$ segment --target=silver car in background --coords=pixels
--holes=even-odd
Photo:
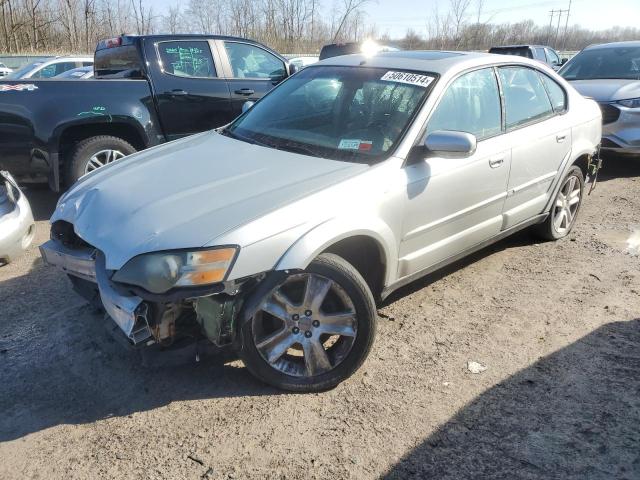
[[[35,231],[35,226],[31,208],[27,199],[21,191],[12,176],[7,171],[0,171],[0,265],[11,262],[23,253],[31,245]]]
[[[39,79],[52,78],[69,70],[87,66],[92,66],[94,62],[93,56],[61,56],[36,61],[19,68],[3,78],[9,80],[32,79]]]
[[[276,387],[298,391],[317,391],[333,387],[354,373],[369,354],[376,332],[376,302],[402,286],[521,229],[532,227],[545,239],[565,238],[574,226],[601,135],[601,114],[595,102],[584,98],[546,66],[530,59],[472,53],[418,51],[339,56],[311,65],[286,80],[227,127],[182,139],[126,157],[81,178],[60,200],[53,215],[51,240],[40,247],[45,261],[63,268],[80,294],[93,301],[98,299],[132,344],[168,349],[190,339],[206,338],[219,347],[235,348],[253,375]]]
[[[581,94],[598,102],[602,110],[603,120],[603,129],[602,150],[619,154],[627,154],[640,157],[640,41],[611,43],[589,46],[572,58],[559,72]]]

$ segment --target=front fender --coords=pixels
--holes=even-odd
[[[285,270],[304,269],[321,253],[332,245],[344,239],[356,236],[366,236],[371,238],[378,244],[383,255],[383,259],[386,266],[385,277],[385,285],[391,283],[395,278],[398,259],[397,254],[397,240],[388,225],[377,217],[365,217],[356,218],[335,218],[323,223],[306,233],[291,246],[280,259],[274,269],[279,270]]]

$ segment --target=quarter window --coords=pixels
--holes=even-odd
[[[501,132],[501,111],[499,91],[493,69],[482,69],[465,74],[454,81],[447,89],[427,125],[427,133],[439,130],[460,131],[473,134],[480,140],[493,136]]]
[[[209,45],[207,41],[172,41],[168,42],[159,42],[158,49],[162,66],[164,72],[181,77],[204,78],[212,78],[216,77],[216,72],[212,56]]]
[[[504,97],[507,128],[513,128],[553,115],[553,108],[541,80],[536,72],[532,69],[520,67],[500,67],[499,75]]]
[[[546,88],[550,98],[554,112],[562,112],[566,110],[566,95],[564,89],[558,84],[553,80],[547,76],[539,72],[540,77]]]
[[[225,47],[233,72],[233,77],[238,78],[267,79],[280,79],[285,77],[286,73],[285,64],[279,58],[263,49],[252,45],[238,42],[224,42]]]

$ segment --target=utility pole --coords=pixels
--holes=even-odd
[[[563,34],[563,39],[562,50],[564,50],[566,45],[567,38],[568,26],[569,19],[571,8],[571,4],[572,0],[569,0],[569,3],[568,8],[566,12],[567,13],[566,18],[564,36]]]
[[[550,45],[550,41],[552,25],[555,12],[556,11],[552,9],[550,12],[550,21],[548,31],[547,39],[546,44],[549,45]]]

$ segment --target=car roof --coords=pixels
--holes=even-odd
[[[600,44],[590,45],[584,49],[589,49],[589,50],[601,48],[620,47],[640,47],[640,41],[624,41],[620,42],[613,42]]]
[[[554,49],[551,47],[546,45],[530,44],[519,44],[517,45],[504,45],[494,46],[490,47],[490,51],[492,49],[498,49],[505,48],[503,49],[522,48],[545,48]]]
[[[410,51],[381,52],[371,56],[359,54],[332,57],[321,61],[314,65],[353,66],[363,66],[407,70],[430,72],[443,75],[451,70],[461,70],[478,66],[498,64],[519,64],[539,67],[539,63],[522,57],[511,56],[474,52],[417,50]]]

